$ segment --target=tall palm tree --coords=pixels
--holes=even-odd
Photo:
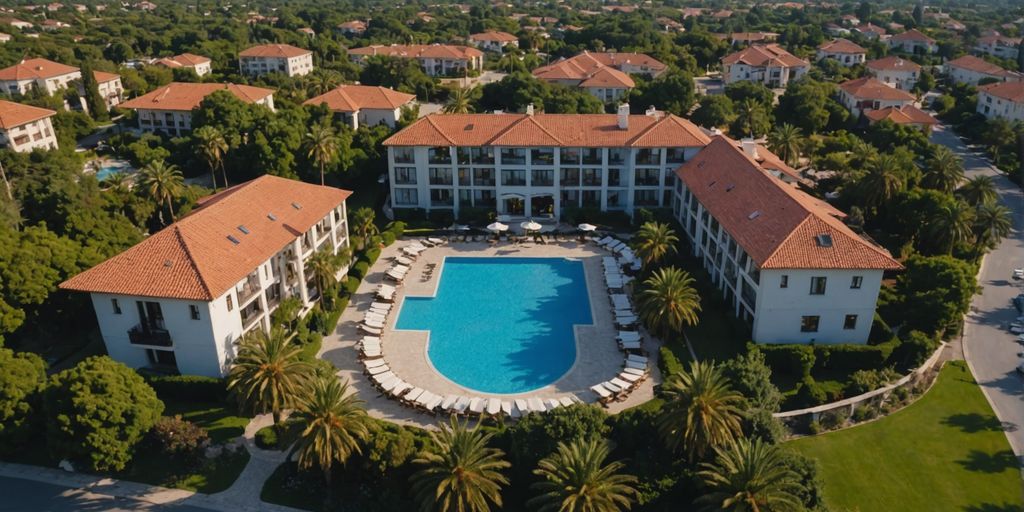
[[[944,146],[935,146],[932,156],[926,162],[922,183],[925,187],[950,193],[956,189],[964,179],[964,172],[960,158],[948,148]]]
[[[307,156],[318,164],[320,171],[321,185],[325,185],[325,168],[328,163],[334,160],[338,153],[340,142],[338,137],[330,126],[326,123],[323,123],[312,126],[305,136],[305,144],[308,152]]]
[[[788,165],[795,165],[799,159],[801,149],[804,143],[804,138],[800,128],[790,124],[786,123],[778,127],[768,135],[769,149],[775,153],[785,161]]]
[[[331,375],[318,378],[312,381],[309,391],[298,400],[295,417],[301,421],[303,429],[297,443],[298,463],[301,468],[319,467],[323,474],[327,487],[331,490],[331,470],[334,462],[344,464],[353,453],[361,453],[360,443],[368,438],[367,416],[360,399],[353,393],[348,392],[348,381],[341,382],[338,377]]]
[[[974,218],[974,212],[968,204],[958,200],[951,204],[940,208],[928,222],[928,234],[945,253],[951,253],[956,244],[968,241],[973,236]]]
[[[726,447],[716,449],[715,463],[701,463],[702,470],[698,474],[710,491],[695,501],[706,511],[757,512],[784,512],[805,510],[797,495],[800,491],[799,476],[785,464],[779,448],[759,440],[740,439]]]
[[[639,305],[639,312],[645,323],[651,330],[661,336],[666,336],[671,333],[681,331],[683,327],[695,325],[699,321],[698,314],[701,310],[700,298],[694,286],[694,279],[686,272],[673,266],[657,270],[653,275],[644,281],[644,287],[640,294]]]
[[[351,250],[347,247],[340,249],[338,254],[334,254],[330,247],[325,247],[311,255],[307,261],[307,268],[312,274],[318,293],[323,301],[327,301],[327,296],[324,292],[331,284],[336,282],[336,275],[339,270],[351,257]],[[325,306],[330,306],[330,304],[325,304]]]
[[[897,171],[897,163],[894,157],[884,154],[878,156],[868,163],[867,171],[859,181],[863,196],[867,204],[876,208],[882,207],[903,189],[904,184]]]
[[[217,185],[216,170],[220,168],[223,178],[225,188],[229,187],[225,168],[223,164],[223,159],[229,148],[229,146],[223,134],[217,128],[207,125],[194,130],[193,134],[197,142],[197,149],[210,170],[214,191],[217,191]]]
[[[319,69],[309,75],[306,81],[309,96],[318,96],[326,93],[337,87],[341,83],[342,79],[341,75],[336,71],[324,69]]]
[[[181,194],[184,188],[184,179],[179,169],[174,165],[168,165],[160,160],[154,160],[143,167],[136,176],[137,183],[157,205],[165,204],[168,209],[173,223],[175,219],[173,203]],[[162,211],[158,209],[161,223],[164,223]]]
[[[975,236],[975,244],[976,256],[980,256],[985,250],[995,247],[1004,238],[1009,235],[1012,229],[1011,211],[1005,206],[993,203],[985,203],[977,207],[974,218],[973,229]]]
[[[676,252],[677,248],[678,238],[668,224],[655,222],[646,222],[639,229],[634,240],[634,248],[641,259],[645,267],[658,262],[668,254]]]
[[[262,329],[255,329],[242,338],[235,361],[230,370],[227,381],[228,390],[238,399],[240,406],[259,414],[272,413],[275,426],[280,424],[282,411],[293,407],[302,393],[310,372],[310,365],[301,359],[301,348],[296,344],[291,343],[286,332],[279,328],[274,328],[269,335]]]
[[[980,175],[966,181],[957,191],[957,194],[961,196],[967,203],[977,207],[983,204],[991,203],[997,201],[998,195],[994,181],[990,176]]]
[[[455,87],[450,89],[448,99],[443,108],[443,113],[456,114],[463,114],[473,112],[472,99],[474,88],[470,87]]]
[[[354,211],[350,217],[351,226],[353,231],[359,236],[362,241],[360,249],[364,248],[370,237],[379,233],[379,229],[375,222],[375,213],[373,209],[368,207],[363,207]]]
[[[737,110],[737,121],[739,130],[741,135],[753,137],[759,136],[763,126],[762,117],[766,116],[764,106],[752,98],[747,98],[739,103]]]
[[[630,509],[637,490],[632,486],[637,480],[633,475],[619,474],[624,465],[617,461],[604,464],[609,454],[608,441],[597,439],[574,439],[569,445],[559,442],[555,453],[540,461],[534,473],[545,479],[530,486],[542,493],[526,502],[530,506],[536,506],[540,512],[616,512]]]
[[[741,408],[744,398],[740,393],[732,389],[726,376],[713,362],[699,361],[692,363],[689,370],[669,377],[663,386],[666,397],[666,402],[657,421],[658,431],[670,449],[677,450],[684,448],[691,460],[702,459],[709,450],[724,446],[742,435],[741,423],[743,412]]]
[[[492,503],[499,508],[502,504],[500,489],[509,482],[500,470],[510,467],[501,450],[487,447],[492,435],[476,428],[470,429],[453,416],[449,424],[441,423],[439,432],[430,432],[433,443],[431,450],[422,452],[414,463],[425,466],[411,477],[412,489],[423,512],[435,511],[444,512],[488,512]]]

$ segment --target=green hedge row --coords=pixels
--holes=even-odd
[[[161,400],[200,402],[225,402],[228,395],[225,379],[191,375],[172,375],[174,376],[144,374],[143,376],[146,381],[155,391]]]
[[[366,261],[360,260],[349,270],[349,276],[357,281],[354,287],[358,287],[358,282],[362,280],[367,274],[369,270],[370,263]],[[354,289],[349,292],[354,293]]]
[[[886,366],[893,351],[901,343],[897,338],[890,341],[876,345],[842,344],[832,345],[782,344],[764,344],[756,346],[765,354],[767,364],[776,372],[792,375],[804,380],[810,378],[812,372],[818,372],[826,370],[849,373],[859,370],[877,370]]]
[[[681,373],[685,370],[683,363],[678,359],[673,351],[669,347],[662,345],[659,350],[659,369],[661,372],[663,379],[667,378],[671,375]]]

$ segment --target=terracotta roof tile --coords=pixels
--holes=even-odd
[[[265,44],[251,47],[239,53],[239,57],[261,57],[288,58],[311,54],[311,51],[286,44]]]
[[[350,55],[374,56],[376,55],[401,58],[434,58],[467,60],[474,57],[482,57],[483,53],[479,49],[463,46],[434,44],[434,45],[395,45],[388,46],[375,45],[347,50]]]
[[[857,79],[851,80],[841,83],[838,87],[843,91],[856,98],[898,101],[907,101],[912,102],[917,98],[905,91],[891,87],[882,82],[870,77],[864,77]]]
[[[1024,83],[1020,82],[1001,82],[980,86],[977,90],[1015,103],[1020,103],[1024,102]]]
[[[621,68],[627,65],[638,67],[646,67],[656,73],[666,68],[665,64],[644,54],[630,53],[607,52],[603,53],[584,52],[567,59],[562,59],[551,64],[537,68],[533,71],[533,75],[540,79],[552,81],[565,80],[581,80],[580,87],[603,87],[614,86],[626,88],[631,88],[635,86],[635,82]]]
[[[944,65],[948,68],[958,68],[997,77],[1013,77],[1020,78],[1022,74],[1015,72],[1009,71],[997,65],[975,56],[967,55],[950,61]]]
[[[0,70],[0,80],[30,80],[51,78],[68,74],[78,72],[79,68],[62,64],[41,58],[26,59],[17,64]]]
[[[511,42],[518,41],[518,37],[510,33],[499,31],[486,31],[486,32],[469,35],[469,39],[472,41],[484,41],[507,42]]]
[[[935,40],[916,29],[911,29],[899,34],[893,35],[889,40],[898,42],[907,41],[926,42],[924,43],[934,44]]]
[[[728,55],[722,59],[723,64],[729,65],[739,63],[759,67],[765,66],[770,63],[786,67],[804,67],[809,66],[808,62],[798,58],[785,50],[780,46],[776,44],[769,44],[767,45],[754,45],[732,54]]]
[[[897,124],[920,124],[933,125],[939,122],[930,115],[923,111],[912,105],[908,104],[900,107],[888,107],[869,111],[864,114],[872,121],[879,121],[887,119]]]
[[[819,50],[830,53],[847,54],[857,54],[866,53],[867,50],[853,42],[843,38],[839,38],[829,42],[824,43],[818,47]]]
[[[99,83],[104,83],[112,81],[120,78],[120,75],[114,73],[110,73],[96,70],[98,71],[93,71],[94,79]]]
[[[315,105],[326,104],[330,110],[338,112],[353,112],[363,109],[383,109],[392,110],[398,108],[415,100],[415,95],[402,93],[386,87],[355,85],[342,85],[331,91],[306,101],[303,105]]]
[[[249,182],[228,189],[208,198],[192,213],[123,252],[65,281],[59,288],[75,291],[207,301],[218,297],[235,285],[259,265],[280,251],[328,214],[352,193],[348,191],[266,175]],[[244,225],[250,234],[244,234],[237,228]],[[227,238],[229,234],[241,242],[236,244]],[[301,205],[301,209],[293,208],[293,202]],[[268,214],[273,214],[277,220],[271,220]]]
[[[51,110],[4,100],[0,100],[0,128],[5,130],[44,118],[49,117],[57,113]]]
[[[889,56],[879,59],[868,61],[865,65],[870,69],[877,70],[900,71],[915,72],[920,71],[921,66],[911,61],[895,56]]]
[[[184,67],[194,67],[198,65],[211,62],[210,58],[188,53],[184,53],[176,56],[161,58],[154,62],[154,64],[162,65],[173,68]]]
[[[148,109],[182,111],[189,111],[198,107],[206,96],[220,90],[227,90],[239,99],[247,103],[253,103],[273,94],[274,90],[244,85],[208,83],[194,83],[172,82],[172,83],[121,104],[121,108],[138,109]]]

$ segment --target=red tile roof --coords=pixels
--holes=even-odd
[[[616,114],[438,114],[433,114],[420,119],[383,142],[387,146],[535,146],[581,147],[698,147],[706,145],[711,138],[688,120],[671,115],[657,117],[642,115],[630,115],[627,129],[618,129]]]
[[[874,269],[893,270],[903,268],[885,250],[866,241],[833,215],[834,209],[825,208],[819,200],[772,176],[727,138],[719,136],[675,172],[696,198],[762,269]],[[817,241],[819,235],[831,236],[831,247],[822,247]]]
[[[875,79],[870,77],[864,77],[857,79],[851,80],[841,83],[838,87],[843,91],[856,98],[863,99],[885,100],[896,101],[914,101],[916,98],[908,92],[897,89]]]
[[[487,31],[482,33],[473,34],[469,36],[469,39],[473,41],[483,41],[506,42],[518,42],[518,37],[510,33],[499,31]]]
[[[4,100],[0,100],[0,128],[5,130],[54,115],[56,112],[51,110]]]
[[[990,75],[994,77],[1021,77],[1020,73],[1009,71],[997,65],[975,56],[967,55],[950,61],[946,63],[946,68],[958,68],[978,73]]]
[[[479,49],[463,46],[434,44],[432,45],[392,45],[388,46],[378,45],[351,49],[347,52],[352,55],[372,56],[376,55],[403,58],[433,58],[466,60],[476,57],[482,57],[483,53]]]
[[[51,78],[68,74],[78,72],[79,68],[62,64],[41,58],[26,59],[17,64],[0,70],[0,80],[21,81]]]
[[[930,44],[934,44],[936,41],[923,33],[916,29],[911,29],[899,34],[893,35],[890,39],[890,41],[902,42],[905,41],[922,42]]]
[[[114,73],[110,73],[96,70],[98,71],[93,71],[94,80],[99,83],[104,83],[119,79],[120,75]]]
[[[868,69],[876,70],[916,72],[920,71],[921,66],[912,61],[895,56],[890,56],[879,59],[868,61],[865,65]]]
[[[273,94],[274,90],[244,85],[208,83],[194,83],[172,82],[172,83],[121,104],[121,108],[184,111],[189,111],[198,107],[206,96],[220,90],[226,90],[230,92],[240,100],[247,103],[253,103]]]
[[[161,65],[172,68],[187,67],[194,67],[200,64],[212,62],[209,58],[189,53],[183,53],[183,54],[171,57],[162,58],[154,62],[154,64]]]
[[[635,67],[646,67],[654,71],[661,71],[667,69],[667,65],[648,55],[634,52],[585,52],[590,57],[607,66],[621,70],[624,66],[629,65]]]
[[[876,122],[887,119],[897,124],[916,124],[933,125],[939,122],[927,113],[909,104],[898,107],[888,107],[869,111],[864,114],[872,121]]]
[[[818,50],[830,53],[847,54],[859,54],[866,53],[867,50],[853,42],[843,38],[839,38],[829,42],[824,43],[818,47]]]
[[[414,100],[416,95],[403,93],[385,87],[356,85],[343,85],[331,91],[306,101],[303,105],[314,105],[327,104],[328,108],[337,112],[353,112],[363,109],[381,109],[392,110],[400,107]]]
[[[265,44],[251,47],[239,53],[239,57],[258,57],[281,58],[291,58],[313,53],[311,51],[286,44]]]
[[[1024,102],[1024,83],[1020,82],[1001,82],[979,86],[978,91],[1016,103],[1020,103]]]
[[[722,63],[728,65],[739,63],[757,67],[771,66],[784,67],[804,67],[809,66],[809,63],[793,55],[785,50],[780,46],[776,44],[769,44],[765,45],[754,45],[732,54],[728,55],[722,59]]]
[[[350,195],[350,191],[310,184],[270,175],[266,175],[209,197],[190,214],[123,252],[65,281],[59,288],[74,291],[206,301],[219,297],[265,261],[280,251],[327,215]],[[243,225],[250,233],[244,234],[238,227]],[[235,245],[229,235],[241,242]]]
[[[586,52],[568,59],[563,59],[551,64],[537,68],[533,71],[533,75],[539,79],[550,81],[565,81],[580,80],[580,87],[606,87],[631,88],[635,86],[635,82],[627,74],[606,65],[590,54]],[[589,85],[583,84],[594,79]]]

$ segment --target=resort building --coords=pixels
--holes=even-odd
[[[853,32],[858,34],[868,40],[884,40],[887,36],[887,32],[884,28],[868,23],[867,24],[855,26],[852,30]]]
[[[25,59],[12,66],[0,70],[0,89],[9,94],[25,94],[34,88],[49,95],[57,93],[67,87],[69,82],[81,79],[81,73],[79,68],[62,64],[41,58]]]
[[[337,27],[337,31],[343,35],[348,36],[358,36],[364,34],[367,28],[367,24],[362,21],[357,20],[340,23]]]
[[[559,60],[551,64],[537,68],[532,72],[536,78],[552,83],[583,89],[606,103],[616,101],[624,97],[629,90],[636,86],[629,74],[640,74],[655,78],[667,69],[666,65],[644,54],[611,52],[605,53],[585,52],[570,58]]]
[[[908,105],[912,105],[916,98],[908,92],[897,89],[870,77],[865,77],[844,82],[838,85],[840,102],[856,117],[868,111],[882,109],[888,107],[902,107]]]
[[[294,297],[301,301],[303,315],[310,310],[319,296],[308,261],[314,253],[323,249],[335,253],[349,244],[345,201],[352,192],[266,175],[202,199],[190,214],[127,250],[61,283],[60,289],[89,293],[108,355],[132,367],[155,367],[185,374],[224,377],[235,354],[235,344],[243,334],[256,329],[270,330],[270,316],[283,299]]]
[[[902,33],[894,35],[887,41],[890,48],[895,50],[913,54],[929,54],[934,53],[939,49],[936,41],[916,29],[912,29]]]
[[[19,152],[29,152],[35,149],[49,150],[58,148],[57,137],[50,118],[57,113],[51,110],[8,101],[0,100],[0,146]]]
[[[810,63],[791,54],[776,44],[751,46],[738,52],[728,55],[722,59],[723,71],[722,77],[726,85],[741,81],[751,81],[761,83],[771,88],[785,88],[790,81],[802,77],[809,69]]]
[[[758,161],[759,153],[768,153],[762,146],[746,145],[743,150],[733,141],[718,135],[696,156],[678,168],[672,207],[694,252],[737,315],[751,326],[753,340],[758,343],[867,343],[884,272],[903,268],[886,251],[862,238],[840,220],[844,215],[831,206],[774,177]]]
[[[1021,73],[1007,70],[997,65],[975,56],[967,55],[950,61],[945,64],[946,73],[953,82],[961,84],[977,85],[979,81],[986,79],[1001,81],[1021,81],[1024,77]]]
[[[184,53],[175,56],[158,59],[152,64],[166,67],[172,69],[191,69],[200,77],[210,73],[212,71],[211,64],[211,59],[206,57],[188,53]]]
[[[463,46],[432,44],[434,45],[400,45],[394,44],[389,46],[375,45],[367,47],[351,49],[348,52],[350,59],[357,64],[362,64],[369,58],[375,56],[416,59],[426,74],[431,77],[452,76],[462,76],[469,70],[483,70],[484,53],[475,48]]]
[[[977,111],[990,119],[1001,118],[1012,122],[1017,121],[1024,121],[1024,82],[1000,82],[981,86],[978,88]]]
[[[860,46],[846,39],[839,38],[830,42],[824,43],[817,48],[816,59],[819,61],[823,59],[833,59],[845,67],[851,67],[865,62],[867,50]]]
[[[120,75],[101,71],[93,71],[99,94],[104,100],[108,109],[117,106],[123,101],[124,91]]]
[[[499,53],[504,51],[505,47],[509,46],[515,48],[519,48],[519,38],[512,34],[500,31],[489,31],[470,35],[468,39],[470,43],[481,50],[495,52]]]
[[[890,56],[879,59],[870,61],[866,63],[866,67],[869,73],[880,81],[891,86],[905,91],[913,88],[917,81],[921,70],[921,66],[911,61],[895,56]]]
[[[312,51],[285,44],[267,44],[251,47],[239,53],[239,63],[240,71],[243,75],[260,76],[269,73],[281,73],[289,77],[302,76],[313,71],[313,60]]]
[[[122,107],[136,111],[139,129],[148,132],[160,131],[170,135],[179,136],[191,130],[191,121],[192,111],[197,108],[207,96],[217,91],[226,90],[241,101],[265,106],[274,111],[273,90],[244,85],[207,83],[189,83],[173,82],[151,92],[123,103]]]
[[[1009,37],[998,34],[994,34],[978,38],[974,48],[974,52],[987,54],[996,57],[1013,60],[1018,59],[1018,48],[1021,42],[1021,38],[1017,37]]]
[[[511,217],[559,218],[567,208],[590,208],[631,213],[637,208],[669,207],[675,168],[692,157],[709,141],[709,136],[688,120],[651,111],[648,115],[629,115],[629,105],[620,105],[618,114],[534,114],[529,107],[526,114],[433,114],[420,119],[383,142],[388,149],[391,204],[396,209],[449,210],[457,216],[463,207],[486,208]]]
[[[416,97],[412,94],[401,93],[392,89],[378,86],[348,85],[342,85],[331,91],[306,101],[304,105],[316,105],[325,104],[332,111],[342,118],[344,122],[355,130],[360,126],[373,126],[381,124],[394,128],[400,119],[402,107],[412,104]]]
[[[929,135],[933,128],[938,122],[934,117],[911,104],[896,107],[892,106],[873,110],[866,111],[865,116],[871,125],[884,120],[888,120],[899,125],[911,126],[924,132]]]

